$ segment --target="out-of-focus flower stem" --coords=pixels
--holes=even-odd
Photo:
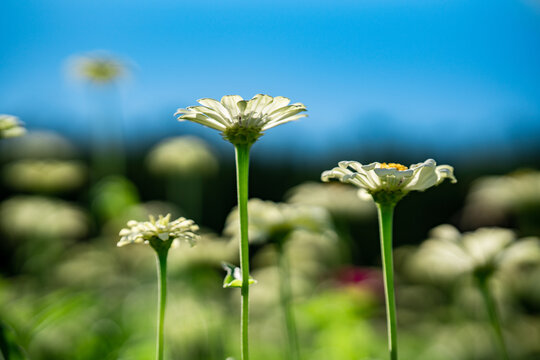
[[[158,275],[158,309],[157,332],[157,343],[156,360],[163,360],[164,356],[164,327],[165,313],[167,289],[167,257],[169,248],[156,249],[157,269]]]
[[[280,295],[280,305],[281,305],[284,317],[288,340],[288,360],[298,360],[300,359],[298,338],[297,333],[295,320],[291,305],[292,299],[292,289],[290,279],[290,271],[289,262],[283,248],[284,242],[285,239],[280,239],[277,244],[279,252],[279,259],[278,257],[280,277],[279,275]]]
[[[510,360],[504,339],[499,315],[497,309],[495,301],[489,287],[489,276],[476,276],[477,283],[483,298],[490,321],[495,334],[496,340],[500,351],[501,359],[506,360]]]
[[[395,204],[391,203],[377,203],[379,223],[381,248],[382,259],[383,267],[386,308],[388,335],[388,341],[390,356],[390,360],[397,360],[398,358],[396,309],[395,300],[393,264],[392,245],[393,215]]]
[[[237,175],[237,188],[240,230],[241,239],[240,242],[240,261],[242,277],[241,298],[242,296],[241,315],[241,360],[249,360],[248,332],[249,312],[249,254],[248,231],[248,209],[247,205],[248,199],[249,159],[249,153],[251,144],[237,144],[235,147]]]

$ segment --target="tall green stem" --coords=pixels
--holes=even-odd
[[[167,262],[168,248],[156,250],[157,260],[158,284],[158,310],[157,333],[157,345],[156,360],[163,360],[164,354],[164,327],[165,313],[167,289],[167,281],[166,277],[167,267]]]
[[[248,231],[248,208],[247,210],[248,194],[249,158],[250,144],[240,144],[235,146],[237,177],[237,188],[240,230],[241,237],[240,244],[240,260],[242,279],[241,295],[242,299],[241,324],[241,360],[249,360],[248,333],[249,311],[249,254]]]
[[[290,272],[289,263],[283,248],[283,240],[277,242],[279,254],[279,268],[280,274],[279,278],[280,292],[280,301],[284,317],[288,340],[288,359],[293,360],[299,360],[300,356],[299,351],[299,345],[295,320],[291,305],[292,301],[292,289],[290,281]]]
[[[392,241],[393,219],[393,215],[395,204],[385,204],[377,203],[379,222],[381,250],[383,266],[384,282],[386,305],[388,336],[388,343],[391,360],[398,360],[397,331],[397,326],[393,270]]]
[[[479,288],[482,294],[492,327],[494,331],[497,343],[499,347],[501,358],[505,360],[509,360],[509,356],[504,339],[501,325],[495,301],[489,288],[489,276],[478,276],[476,279]]]

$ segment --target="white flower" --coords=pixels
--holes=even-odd
[[[147,158],[147,163],[149,168],[153,173],[163,175],[174,175],[191,176],[208,175],[215,174],[218,169],[218,161],[207,143],[198,137],[190,136],[180,136],[166,139],[161,142],[152,149]]]
[[[422,191],[439,184],[448,177],[454,183],[457,181],[453,173],[453,167],[446,165],[437,166],[433,159],[428,159],[422,163],[414,164],[408,168],[404,165],[393,163],[381,163],[375,162],[367,165],[363,165],[355,161],[343,161],[339,162],[339,166],[322,173],[321,178],[325,182],[331,179],[337,179],[342,182],[352,184],[362,189],[364,193],[366,192],[372,195],[384,193],[393,193],[402,196],[413,190]]]
[[[11,198],[1,203],[0,208],[0,225],[5,232],[14,237],[33,238],[77,238],[86,235],[88,230],[88,218],[86,213],[79,207],[65,201],[59,199],[40,196],[24,196],[20,195]]]
[[[179,115],[178,120],[189,120],[212,128],[221,131],[224,138],[234,144],[252,144],[261,136],[262,132],[278,125],[298,119],[308,115],[299,113],[307,110],[303,104],[297,103],[289,105],[290,99],[280,96],[274,97],[257,93],[251,100],[245,100],[237,95],[222,96],[221,102],[213,99],[207,98],[197,100],[202,106],[192,106],[185,109],[178,109],[175,115]]]
[[[149,215],[150,221],[140,222],[132,220],[127,223],[128,228],[122,229],[119,234],[121,238],[117,245],[119,247],[129,244],[136,243],[143,243],[148,244],[151,239],[158,239],[164,241],[172,240],[172,246],[177,246],[180,240],[185,240],[193,246],[199,237],[195,232],[200,228],[191,220],[182,217],[170,222],[170,214],[164,217],[160,214],[157,221],[153,216]]]
[[[17,137],[25,134],[26,131],[17,117],[10,115],[0,114],[0,138],[6,138]]]
[[[430,238],[424,242],[409,263],[410,269],[419,274],[423,274],[428,277],[450,280],[458,276],[467,274],[490,275],[499,270],[516,268],[523,264],[532,263],[540,263],[540,239],[531,237],[517,241],[513,231],[501,228],[481,228],[475,231],[462,234],[451,225],[440,225],[430,231]]]
[[[263,242],[281,236],[286,236],[295,230],[301,229],[314,232],[321,233],[330,231],[331,227],[330,217],[324,208],[311,206],[281,203],[275,203],[271,201],[265,201],[255,198],[248,201],[248,210],[249,214],[248,221],[249,240],[255,242]],[[235,207],[227,218],[224,233],[229,236],[236,238],[240,237],[238,221],[238,211]]]

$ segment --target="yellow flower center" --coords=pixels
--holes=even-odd
[[[380,166],[382,168],[388,168],[386,169],[394,168],[400,171],[407,170],[408,168],[408,167],[398,163],[381,163]]]

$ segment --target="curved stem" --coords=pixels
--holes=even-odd
[[[167,267],[167,259],[168,249],[164,250],[157,250],[157,260],[158,282],[158,310],[157,333],[157,343],[156,360],[163,360],[164,354],[164,331],[165,309],[166,305],[167,283],[166,275]]]
[[[504,339],[500,320],[495,301],[489,288],[489,277],[477,277],[477,283],[482,294],[492,327],[494,331],[497,343],[499,347],[501,358],[505,360],[509,360],[509,356]]]
[[[288,356],[289,360],[300,360],[299,349],[299,345],[295,319],[291,305],[292,299],[292,289],[290,281],[290,271],[288,259],[284,251],[282,241],[278,241],[277,245],[279,254],[279,259],[278,257],[280,276],[279,275],[280,295],[280,302],[284,316],[286,329],[288,338],[288,345],[289,349]]]
[[[242,276],[242,283],[241,294],[242,300],[241,323],[241,360],[249,360],[248,333],[249,311],[249,254],[248,231],[248,212],[247,205],[248,197],[249,157],[250,145],[246,144],[235,145],[237,176],[237,188],[240,230],[241,237],[240,244],[240,261]]]
[[[391,360],[398,360],[397,333],[397,326],[393,270],[392,241],[393,215],[395,204],[381,204],[377,203],[379,222],[381,248],[383,267],[384,282],[386,305],[386,309],[388,333],[388,343]]]

